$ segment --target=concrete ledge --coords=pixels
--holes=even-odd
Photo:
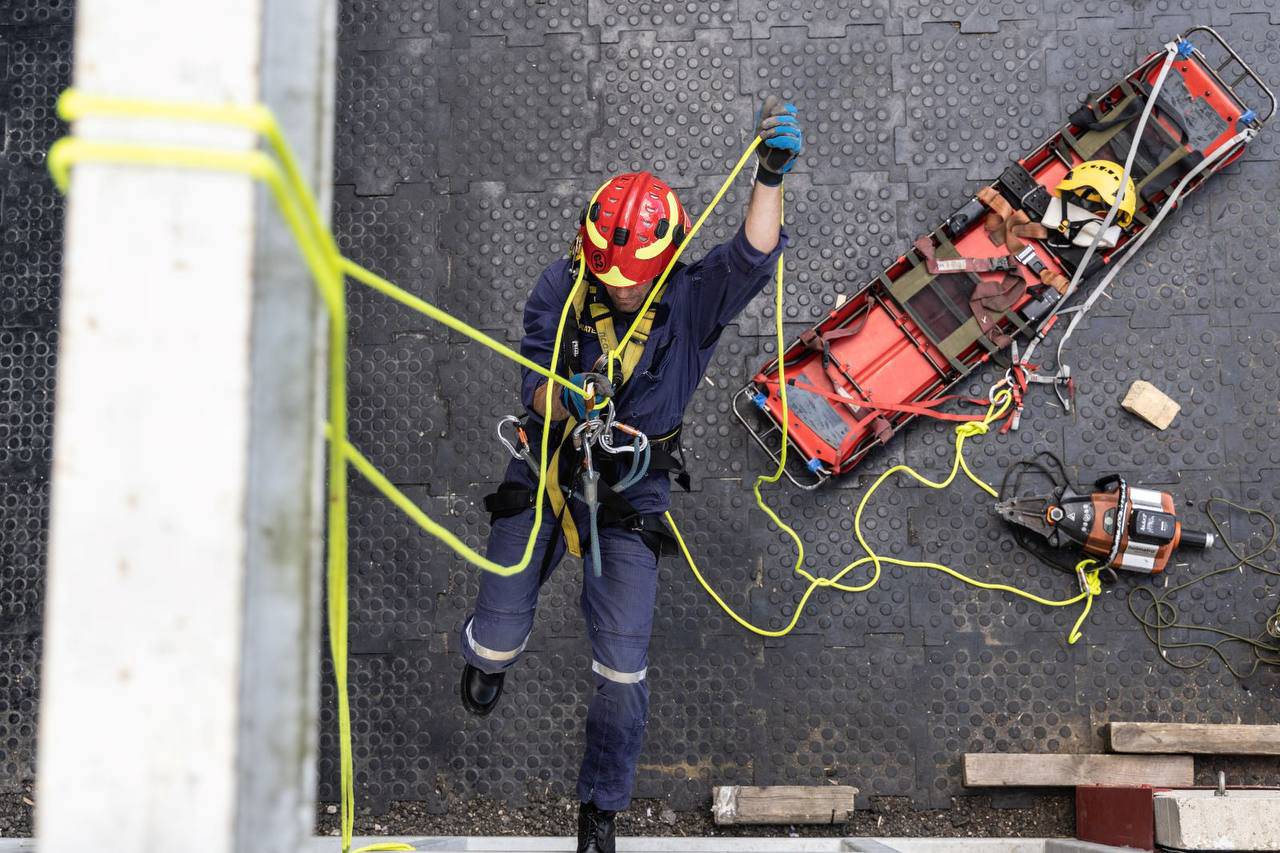
[[[1044,853],[1148,853],[1146,851],[1130,847],[1122,847],[1082,841],[1074,839],[1049,839],[1045,841]]]
[[[1280,792],[1264,790],[1231,790],[1221,797],[1211,790],[1184,790],[1157,793],[1154,798],[1155,840],[1159,844],[1182,849],[1201,849],[1221,851],[1280,851]]]
[[[799,839],[781,838],[709,838],[650,837],[620,839],[618,849],[624,853],[1142,853],[1128,849],[1064,839],[1028,838],[870,838],[862,837]],[[399,841],[410,844],[420,853],[567,853],[575,848],[575,840],[568,837],[537,838],[521,837],[359,837],[354,839],[353,848],[378,842]],[[337,853],[340,846],[336,837],[316,837],[296,853]],[[34,839],[0,839],[0,853],[37,853]]]
[[[640,837],[619,839],[618,850],[622,853],[1044,853],[1046,838],[1023,839],[985,838],[959,839],[910,838],[769,838],[755,837],[721,838]],[[571,853],[576,847],[575,839],[567,837],[538,838],[502,837],[436,838],[356,838],[352,849],[379,841],[405,841],[420,851],[439,853]],[[337,838],[315,838],[305,853],[338,853]],[[0,853],[10,853],[1,847]]]

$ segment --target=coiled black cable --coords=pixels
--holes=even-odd
[[[1261,559],[1275,548],[1279,531],[1274,517],[1261,509],[1244,506],[1224,498],[1212,497],[1205,502],[1205,512],[1220,539],[1236,560],[1232,564],[1206,572],[1181,583],[1157,592],[1147,585],[1133,587],[1127,598],[1129,610],[1142,626],[1145,634],[1170,666],[1186,670],[1198,668],[1216,656],[1235,677],[1242,679],[1252,676],[1260,666],[1280,667],[1280,638],[1271,635],[1266,628],[1251,636],[1216,627],[1183,622],[1177,605],[1171,600],[1177,593],[1216,577],[1248,567],[1264,574],[1280,577],[1280,570],[1262,564]],[[1244,512],[1251,519],[1264,521],[1269,528],[1265,543],[1255,551],[1244,553],[1243,547],[1228,536],[1224,523],[1212,510],[1218,504]],[[1237,668],[1223,648],[1234,643],[1243,644],[1253,655],[1246,672]],[[1169,651],[1199,649],[1204,653],[1191,659],[1176,660]],[[1212,642],[1191,639],[1195,632],[1205,632],[1222,638]],[[1269,625],[1280,625],[1280,606],[1267,621]],[[1172,641],[1165,635],[1169,632],[1185,632],[1186,639]],[[1139,594],[1147,597],[1146,607],[1140,607]]]

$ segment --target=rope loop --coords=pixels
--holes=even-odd
[[[989,430],[989,424],[984,421],[974,421],[961,424],[956,427],[956,433],[961,438],[969,438],[987,434]]]

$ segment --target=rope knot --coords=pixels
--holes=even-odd
[[[961,438],[969,438],[986,434],[989,430],[989,424],[984,421],[973,421],[958,425],[956,428],[957,435]]]

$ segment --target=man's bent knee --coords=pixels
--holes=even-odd
[[[526,648],[531,632],[533,614],[506,615],[490,614],[478,611],[465,621],[461,634],[461,647],[463,656],[469,663],[485,672],[495,673],[504,671],[513,665]]]

